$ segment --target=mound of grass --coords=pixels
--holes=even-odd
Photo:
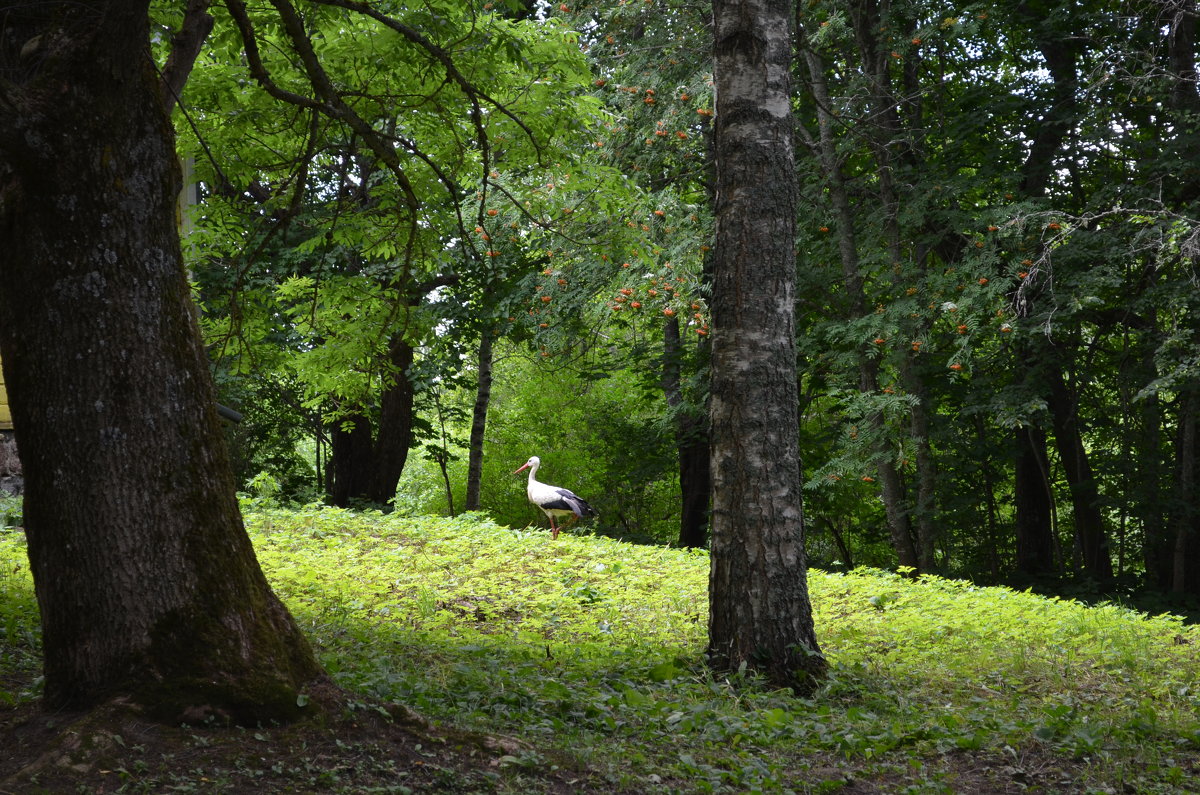
[[[344,686],[374,698],[399,701],[439,720],[531,738],[540,750],[519,764],[547,764],[558,754],[605,767],[620,786],[684,780],[699,788],[775,789],[806,778],[806,758],[834,770],[830,782],[845,780],[844,769],[869,776],[912,770],[920,787],[928,785],[947,755],[970,755],[1001,784],[1033,779],[1025,761],[1033,757],[1058,780],[1169,791],[1194,767],[1199,739],[1196,632],[1172,616],[1149,618],[1115,606],[1090,607],[1001,588],[976,588],[964,582],[862,570],[839,576],[812,571],[810,580],[820,640],[833,668],[828,685],[811,700],[764,688],[748,677],[714,678],[702,665],[707,613],[707,555],[568,535],[551,544],[545,533],[514,531],[473,515],[452,519],[397,519],[323,509],[296,513],[262,513],[252,522],[261,558],[277,587],[316,637],[326,664]]]
[[[767,688],[751,675],[715,676],[703,665],[707,615],[707,554],[565,534],[552,543],[547,533],[499,527],[484,517],[404,518],[315,507],[297,511],[258,509],[246,517],[260,560],[275,588],[302,623],[335,681],[362,699],[361,707],[396,701],[447,727],[506,735],[517,739],[498,765],[515,772],[554,771],[620,791],[973,792],[1181,792],[1200,771],[1200,632],[1172,616],[1147,617],[1116,606],[1093,606],[932,577],[911,578],[872,569],[836,574],[809,572],[819,637],[832,668],[829,681],[810,699]],[[36,623],[19,532],[0,532],[0,619],[5,622],[0,691],[36,661]],[[31,698],[31,690],[1,692],[11,703]]]

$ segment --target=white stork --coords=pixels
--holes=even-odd
[[[581,518],[598,514],[589,504],[568,489],[553,486],[537,481],[535,477],[540,464],[540,458],[532,455],[526,463],[511,474],[516,474],[528,468],[527,496],[529,500],[546,514],[550,522],[552,531],[552,539],[557,539],[560,529],[555,522],[555,515]]]

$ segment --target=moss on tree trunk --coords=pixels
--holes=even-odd
[[[116,695],[129,695],[168,720],[190,715],[220,715],[243,723],[296,716],[298,693],[323,675],[306,640],[265,580],[243,527],[181,255],[174,209],[180,182],[171,129],[150,54],[147,3],[47,3],[15,9],[6,19],[0,63],[24,65],[3,74],[13,107],[0,114],[0,235],[7,249],[0,263],[0,343],[26,482],[25,526],[43,629],[46,706],[83,709]]]

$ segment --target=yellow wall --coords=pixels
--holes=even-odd
[[[12,422],[6,392],[4,386],[3,370],[0,367],[0,429],[12,429]]]

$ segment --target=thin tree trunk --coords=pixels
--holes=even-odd
[[[718,0],[714,4],[715,141],[717,170],[716,233],[714,252],[712,386],[710,403],[713,491],[709,640],[709,659],[718,667],[737,669],[744,664],[762,673],[771,683],[809,692],[827,669],[816,640],[808,594],[799,455],[794,327],[796,186],[790,89],[790,4],[782,0]]]
[[[452,482],[450,477],[448,465],[451,459],[449,450],[450,440],[446,428],[445,415],[442,404],[440,391],[435,388],[432,392],[433,399],[437,414],[440,434],[440,447],[430,449],[433,458],[439,466],[447,499],[448,512],[451,517],[456,516]]]
[[[1179,399],[1181,405],[1176,448],[1175,494],[1172,527],[1175,538],[1173,557],[1171,591],[1178,594],[1200,594],[1200,546],[1197,542],[1197,524],[1200,520],[1199,489],[1197,480],[1197,426],[1200,413],[1200,393],[1194,389],[1184,392]]]
[[[1045,60],[1052,82],[1052,93],[1044,113],[1037,116],[1029,131],[1030,144],[1027,157],[1020,170],[1020,191],[1031,198],[1045,195],[1053,174],[1054,164],[1076,123],[1078,112],[1076,97],[1078,88],[1077,67],[1079,43],[1051,35],[1054,29],[1040,13],[1026,18]],[[1016,523],[1017,571],[1027,576],[1054,574],[1064,563],[1056,551],[1055,509],[1045,429],[1034,426],[1015,431],[1014,492]],[[1016,379],[1041,392],[1044,378],[1045,341],[1031,337],[1015,350]],[[1032,315],[1036,293],[1029,293],[1014,301],[1013,311],[1020,317]],[[1045,9],[1026,9],[1039,12]]]
[[[1108,539],[1100,509],[1100,501],[1097,485],[1080,431],[1077,410],[1077,401],[1058,370],[1052,370],[1048,374],[1050,407],[1054,425],[1056,444],[1070,490],[1074,520],[1076,540],[1085,572],[1098,582],[1106,582],[1112,579],[1112,566]]]
[[[1029,131],[1030,144],[1027,158],[1021,169],[1020,189],[1025,195],[1036,197],[1044,194],[1053,175],[1056,159],[1060,155],[1064,143],[1075,126],[1078,115],[1078,89],[1077,66],[1079,51],[1078,37],[1052,37],[1047,33],[1053,28],[1043,19],[1030,16],[1029,20],[1051,78],[1052,94],[1044,113],[1037,116]]]
[[[402,335],[396,334],[390,342],[388,363],[390,383],[381,390],[378,431],[374,431],[372,422],[363,409],[333,423],[330,428],[331,452],[327,470],[327,497],[333,505],[345,508],[357,500],[386,507],[393,500],[413,441],[413,426],[415,393],[407,373],[413,362],[414,350]]]
[[[678,451],[681,488],[681,508],[679,546],[701,548],[707,543],[710,512],[711,488],[710,465],[710,446],[704,417],[685,417],[676,432],[683,441]]]
[[[898,291],[901,285],[899,271],[904,254],[899,217],[900,199],[893,178],[897,158],[892,150],[903,146],[910,166],[916,166],[914,152],[904,144],[905,139],[898,113],[900,103],[891,89],[888,58],[876,39],[877,9],[873,0],[866,0],[855,15],[855,27],[865,71],[869,74],[876,124],[869,127],[869,140],[875,153],[877,181],[889,262],[892,267],[892,279]],[[928,437],[929,420],[928,391],[916,370],[915,352],[900,349],[897,364],[901,383],[915,401],[910,410],[910,440],[915,450],[917,473],[915,505],[906,519],[906,525],[915,518],[917,570],[930,573],[936,571],[936,525],[934,519],[936,491],[936,473]],[[919,113],[919,103],[908,103],[913,114]],[[921,129],[920,119],[915,117],[913,129]]]
[[[168,720],[230,719],[250,723],[295,716],[300,689],[322,674],[307,642],[268,585],[241,522],[229,459],[215,411],[214,392],[182,263],[174,210],[180,184],[171,131],[150,53],[147,3],[69,3],[48,1],[6,11],[0,63],[16,64],[19,50],[30,67],[4,89],[8,109],[0,114],[0,237],[7,247],[0,264],[0,341],[26,483],[24,525],[42,624],[46,708],[83,708],[126,694]]]
[[[855,220],[844,176],[837,159],[832,132],[833,119],[829,115],[830,99],[825,80],[823,63],[815,52],[806,48],[805,52],[812,91],[817,102],[819,131],[816,146],[838,220],[838,240],[843,286],[849,301],[849,312],[852,319],[864,317],[868,311],[855,234]],[[865,418],[876,444],[877,471],[888,529],[899,566],[918,570],[919,561],[913,541],[901,476],[895,464],[893,452],[883,431],[883,417],[876,412]],[[865,394],[876,394],[879,389],[878,379],[879,361],[870,352],[860,352],[858,361],[859,391]]]
[[[1001,579],[1002,571],[998,549],[999,534],[995,487],[995,478],[993,472],[991,455],[984,451],[991,450],[987,437],[985,420],[982,415],[977,415],[975,425],[982,457],[980,464],[983,481],[983,491],[987,513],[988,559],[992,580],[997,582]]]
[[[708,435],[704,417],[685,407],[681,385],[681,364],[682,350],[678,317],[671,317],[664,324],[664,345],[663,368],[661,383],[668,406],[674,414],[674,421],[681,493],[680,526],[678,544],[682,547],[703,547],[707,541],[711,485],[709,456],[710,452]]]
[[[822,517],[821,522],[830,533],[839,551],[844,567],[849,570],[854,568],[855,566],[850,548],[845,539],[844,535],[833,520],[828,517]]]
[[[919,572],[932,573],[938,570],[936,554],[937,529],[935,511],[937,474],[933,453],[929,440],[929,401],[928,390],[916,370],[916,366],[908,353],[902,353],[900,366],[901,382],[916,401],[910,410],[909,425],[916,467],[916,499],[913,511],[916,528],[916,544]]]
[[[214,18],[207,12],[212,0],[188,0],[182,25],[171,38],[171,51],[161,71],[162,92],[166,110],[169,114],[181,96],[185,85],[203,45],[214,25]]]
[[[477,356],[478,378],[476,396],[473,409],[468,456],[468,470],[465,499],[465,510],[470,511],[481,509],[481,492],[483,449],[492,384],[493,348],[493,336],[486,330],[481,333]]]
[[[452,484],[448,469],[448,465],[449,457],[445,450],[441,450],[436,459],[443,478],[443,482],[448,504],[448,513],[451,518],[457,515],[454,503],[453,490]]]
[[[1121,508],[1121,546],[1118,559],[1118,575],[1130,568],[1136,544],[1148,587],[1164,591],[1171,588],[1171,551],[1174,540],[1170,538],[1169,521],[1170,500],[1165,486],[1170,477],[1160,398],[1157,394],[1136,396],[1141,387],[1154,381],[1159,376],[1155,353],[1163,338],[1155,309],[1146,312],[1136,334],[1132,326],[1126,324],[1123,345],[1128,353],[1120,369],[1119,408],[1122,430],[1122,458],[1138,477],[1128,479],[1122,491],[1125,496]],[[1141,526],[1141,544],[1137,546],[1130,529]]]
[[[1200,146],[1200,134],[1188,120],[1193,119],[1200,110],[1200,88],[1196,66],[1198,10],[1194,0],[1176,0],[1162,6],[1163,16],[1171,15],[1166,41],[1170,66],[1167,75],[1171,79],[1170,105],[1178,115],[1177,133],[1171,136],[1172,146],[1181,162],[1195,164]],[[1173,169],[1172,178],[1163,181],[1163,197],[1168,207],[1188,208],[1200,194],[1200,175],[1193,166]]]
[[[1052,496],[1048,477],[1049,461],[1046,450],[1047,442],[1045,432],[1038,426],[1025,426],[1014,431],[1015,460],[1014,483],[1016,561],[1016,572],[1032,578],[1056,572],[1051,514]]]
[[[1139,420],[1135,459],[1140,463],[1142,475],[1134,485],[1133,514],[1141,524],[1143,533],[1142,558],[1150,585],[1164,591],[1170,589],[1172,568],[1170,531],[1165,491],[1162,487],[1164,460],[1167,456],[1164,446],[1161,400],[1156,394],[1140,400],[1136,413]],[[1147,350],[1145,358],[1150,360],[1148,373],[1154,373],[1151,350]]]
[[[1200,594],[1200,486],[1197,475],[1197,423],[1200,412],[1200,393],[1193,383],[1190,389],[1181,390],[1179,398],[1180,408],[1176,437],[1174,498],[1170,519],[1170,531],[1174,536],[1171,572],[1171,590],[1176,593]],[[1170,103],[1183,119],[1192,119],[1200,109],[1196,63],[1197,39],[1197,9],[1194,0],[1183,0],[1170,6],[1172,13],[1168,40],[1173,86]],[[1178,206],[1189,206],[1200,192],[1195,166],[1185,169],[1186,177],[1168,181],[1178,183],[1167,186],[1168,197]],[[1185,124],[1176,138],[1177,157],[1194,164],[1200,145],[1200,137],[1193,125]],[[1196,264],[1194,256],[1190,263],[1194,271]]]

